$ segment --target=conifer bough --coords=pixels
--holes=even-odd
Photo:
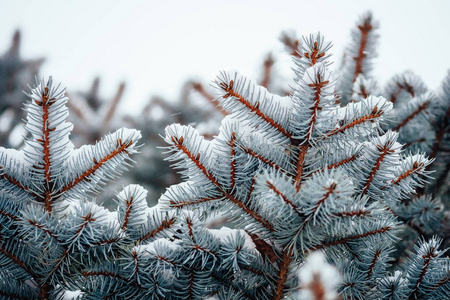
[[[215,80],[219,104],[227,113],[220,126],[220,133],[211,140],[205,140],[193,127],[174,124],[167,127],[165,137],[169,158],[186,180],[167,189],[156,207],[148,208],[145,201],[146,191],[137,185],[129,185],[117,194],[117,211],[110,212],[89,199],[98,194],[101,185],[120,175],[138,149],[139,131],[122,128],[94,145],[74,149],[69,137],[72,126],[67,121],[66,97],[51,81],[39,81],[29,95],[27,129],[31,135],[22,151],[0,148],[0,296],[6,299],[367,299],[441,299],[450,297],[450,261],[445,248],[449,241],[448,216],[438,195],[447,203],[446,193],[430,179],[433,161],[440,162],[435,169],[444,183],[449,164],[445,158],[448,109],[437,109],[449,106],[448,84],[444,85],[444,96],[437,96],[416,85],[412,75],[397,76],[384,95],[369,75],[376,24],[367,13],[352,34],[355,46],[348,51],[342,74],[338,81],[329,69],[332,45],[319,33],[289,44],[299,46],[294,57],[295,87],[289,96],[276,96],[239,74],[223,73]],[[230,226],[217,229],[208,229],[207,222],[216,215],[228,218]],[[432,137],[423,141],[409,141],[416,126],[423,126]]]

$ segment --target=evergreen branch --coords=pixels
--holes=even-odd
[[[130,185],[125,187],[121,192],[117,194],[118,208],[117,207],[118,215],[118,220],[121,225],[121,229],[125,232],[130,226],[132,232],[136,228],[141,226],[144,221],[145,210],[147,209],[147,203],[145,198],[148,192],[138,185]]]
[[[269,188],[270,189],[274,191],[275,193],[276,194],[282,198],[284,202],[292,208],[297,214],[301,219],[303,219],[305,218],[305,214],[301,212],[300,211],[299,207],[298,207],[279,190],[269,181],[267,179],[266,183]]]
[[[249,235],[256,247],[258,251],[262,256],[263,257],[267,257],[271,263],[275,263],[278,259],[278,257],[274,250],[274,247],[267,242],[260,238],[258,235],[254,234],[247,230],[244,231]]]
[[[50,290],[50,286],[47,284],[45,284],[41,286],[40,291],[40,298],[43,299],[49,299]]]
[[[137,281],[139,270],[140,265],[139,263],[138,256],[136,251],[132,251],[132,258],[134,262],[135,266],[133,273],[133,275],[135,279],[135,281]]]
[[[177,218],[173,217],[168,220],[163,220],[158,228],[155,229],[141,237],[136,240],[135,244],[139,244],[146,240],[147,240],[155,236],[160,232],[171,227],[175,224],[176,219]]]
[[[188,229],[188,233],[190,238],[194,239],[193,228],[193,224],[192,220],[188,217],[186,217],[186,222]]]
[[[446,111],[445,115],[442,119],[442,124],[439,124],[438,128],[439,128],[436,134],[435,138],[430,155],[431,158],[435,158],[437,154],[440,149],[443,138],[448,128],[449,121],[450,117],[450,106],[449,106]]]
[[[369,267],[367,275],[367,279],[370,280],[371,277],[374,270],[376,264],[381,254],[381,250],[379,249],[377,249],[374,254],[374,256]]]
[[[29,266],[23,261],[18,257],[11,252],[4,248],[2,244],[0,244],[0,252],[8,258],[23,270],[30,275],[31,278],[38,278],[31,267]]]
[[[214,97],[206,91],[202,84],[199,82],[192,82],[191,85],[192,88],[203,96],[203,97],[212,102],[214,99]],[[223,112],[222,109],[221,111]]]
[[[262,155],[255,152],[255,151],[248,147],[241,147],[244,152],[268,165],[273,168],[281,172],[285,173],[286,171],[281,168],[278,164],[266,158]]]
[[[395,83],[397,87],[396,91],[390,95],[390,101],[393,103],[395,103],[400,93],[404,90],[412,97],[416,96],[415,95],[414,87],[411,85],[405,80],[402,82],[395,82]]]
[[[358,95],[363,99],[367,98],[370,94],[367,91],[366,87],[362,81],[359,86],[359,91]]]
[[[334,193],[337,186],[338,185],[334,182],[328,187],[324,188],[326,189],[326,193],[323,196],[315,205],[313,209],[313,213],[309,214],[311,215],[315,215],[320,206]]]
[[[438,177],[437,177],[435,182],[436,182],[434,186],[436,187],[440,187],[443,185],[447,178],[450,171],[450,160],[447,160],[443,169],[443,170]]]
[[[194,286],[194,270],[192,269],[191,268],[189,273],[188,290],[188,299],[190,300],[194,299],[194,294],[193,290]]]
[[[51,105],[55,102],[56,98],[49,99],[49,88],[46,86],[42,95],[42,100],[40,101],[35,100],[35,102],[38,106],[42,107],[43,114],[42,118],[43,122],[43,132],[42,139],[37,141],[42,144],[43,148],[43,160],[44,176],[47,184],[51,182],[50,159],[50,132],[55,130],[57,128],[49,128],[49,110]],[[46,202],[50,200],[46,200],[45,207],[50,205]]]
[[[29,191],[30,189],[30,188],[26,186],[18,180],[9,175],[8,175],[3,172],[4,173],[0,174],[0,178],[4,178],[5,179],[10,183],[15,186],[24,191]],[[0,170],[4,169],[1,165],[0,167]]]
[[[450,281],[450,275],[448,276],[447,276],[443,278],[433,285],[428,288],[431,290],[435,290],[446,284]]]
[[[235,159],[236,153],[236,148],[235,150],[236,144],[236,135],[234,131],[233,133],[232,131],[231,138],[228,144],[230,148],[231,152],[230,154],[231,158],[231,173],[230,180],[231,184],[230,186],[230,190],[233,191],[235,187],[236,167],[236,157]]]
[[[409,299],[417,299],[417,295],[418,289],[424,278],[429,266],[432,259],[438,256],[435,252],[434,253],[435,249],[434,247],[430,247],[430,248],[426,255],[421,255],[424,260],[421,272],[417,281],[414,286],[410,295]]]
[[[321,91],[328,83],[329,85],[329,80],[322,81],[322,77],[320,73],[317,73],[317,81],[316,81],[307,85],[315,89],[314,100],[313,98],[314,103],[313,107],[310,107],[311,113],[311,119],[307,129],[308,134],[304,142],[308,143],[311,139],[312,134],[316,121],[318,111],[322,109],[322,107],[320,107]],[[317,42],[315,42],[315,47],[312,53],[313,57],[312,55],[311,59],[314,64],[318,60],[317,53],[318,51],[317,46]],[[324,55],[324,53],[320,53]]]
[[[172,135],[171,139],[175,146],[177,148],[183,152],[196,166],[206,177],[213,185],[215,185],[225,198],[236,205],[246,213],[270,231],[274,230],[273,226],[266,220],[265,220],[258,214],[245,204],[237,198],[222,189],[220,184],[217,180],[205,167],[199,160],[200,158],[200,152],[195,156],[182,144],[184,139],[183,137],[178,138]]]
[[[363,21],[363,24],[358,25],[358,29],[361,31],[361,35],[359,47],[358,52],[358,56],[353,58],[356,62],[353,78],[353,82],[355,82],[358,75],[363,73],[363,61],[366,56],[365,52],[369,34],[370,34],[373,29],[372,22],[372,17],[370,13]]]
[[[104,276],[118,279],[127,283],[129,283],[129,280],[118,273],[111,272],[105,271],[91,271],[89,272],[85,270],[85,271],[82,272],[82,275],[85,277]]]
[[[405,172],[401,174],[395,179],[391,181],[391,184],[394,185],[399,185],[401,181],[413,175],[418,173],[419,171],[425,167],[425,166],[424,162],[417,163],[419,162],[415,161],[414,162],[411,169],[406,170]],[[384,186],[380,189],[384,189],[388,186]]]
[[[67,104],[70,109],[70,111],[74,113],[83,123],[87,124],[89,123],[89,119],[86,115],[85,109],[83,106],[83,108],[78,105],[74,104],[74,101],[68,101]],[[67,93],[70,98],[70,100],[73,100],[71,94],[69,93]]]
[[[273,56],[269,53],[265,59],[263,64],[264,68],[263,77],[260,83],[260,86],[266,87],[267,89],[271,81],[271,72],[274,62],[275,62]]]
[[[108,110],[104,118],[102,123],[102,127],[99,132],[104,132],[109,126],[110,121],[113,117],[117,107],[122,98],[125,87],[125,83],[122,82],[119,86],[119,87],[112,101],[110,101]]]
[[[93,218],[93,216],[91,212],[90,212],[85,216],[80,217],[84,220],[84,221],[79,227],[75,233],[75,236],[78,236],[90,222],[95,222],[96,220],[96,218]]]
[[[379,118],[384,114],[384,110],[378,110],[378,106],[375,106],[372,112],[368,115],[364,115],[364,116],[354,120],[350,123],[344,125],[325,134],[326,137],[330,137],[339,133],[342,133],[349,129],[354,127],[365,122],[372,122],[378,118]]]
[[[362,217],[371,214],[371,212],[366,210],[360,209],[362,210],[346,211],[345,211],[337,213],[333,213],[334,216],[339,217],[352,217],[356,216],[357,217]]]
[[[212,102],[216,98],[209,93],[208,93],[200,82],[192,82],[191,81],[190,86],[207,100],[208,100],[208,102],[212,104]],[[228,115],[226,111],[221,108],[222,107],[218,105],[214,105],[215,108],[224,116]]]
[[[430,103],[429,101],[425,101],[425,102],[419,105],[416,110],[412,112],[412,113],[399,123],[391,130],[396,131],[397,131],[407,124],[409,122],[415,117],[426,109]]]
[[[52,238],[56,241],[62,244],[64,242],[58,238],[58,235],[51,230],[47,228],[43,225],[39,223],[35,220],[29,219],[28,222],[33,226],[41,230],[50,237]]]
[[[232,97],[243,105],[266,123],[276,130],[289,139],[293,136],[282,126],[259,109],[259,104],[253,105],[246,99],[238,93],[233,89],[234,81],[230,79],[229,83],[221,82],[219,84],[220,87],[226,94],[222,96],[225,99]]]
[[[4,299],[10,299],[27,300],[35,300],[35,298],[31,298],[25,297],[22,295],[18,295],[5,291],[0,290],[0,296],[5,297],[7,297]],[[44,298],[40,297],[42,298],[40,299],[46,299]]]
[[[421,139],[414,140],[404,144],[403,147],[405,149],[412,146],[413,145],[422,143],[426,141],[426,139],[424,138],[419,138]],[[432,156],[430,155],[430,157],[434,157]]]
[[[327,54],[324,52],[320,52],[319,50],[318,43],[319,42],[315,41],[312,49],[307,49],[311,52],[304,52],[303,54],[309,61],[310,59],[310,67],[316,64],[320,58],[324,57]],[[320,82],[320,79],[319,80]]]
[[[56,262],[54,266],[52,268],[48,273],[46,276],[46,278],[50,278],[59,268],[69,256],[70,253],[68,248],[66,248],[61,256],[56,259],[55,262]]]
[[[93,246],[99,246],[111,244],[115,244],[121,240],[123,239],[120,237],[116,237],[114,238],[108,239],[97,241],[92,243]]]
[[[0,215],[2,215],[14,221],[19,221],[22,220],[18,217],[11,214],[6,211],[0,209]]]
[[[292,248],[288,248],[283,251],[283,252],[280,265],[279,266],[279,272],[278,279],[275,292],[273,299],[274,300],[281,300],[284,296],[285,284],[287,280],[289,270],[289,266],[292,260]]]
[[[402,222],[418,233],[421,236],[425,238],[429,238],[430,236],[418,225],[411,219],[409,219],[409,220],[399,215],[393,210],[389,207],[386,207],[386,210],[390,212],[395,216]]]
[[[207,198],[203,197],[197,200],[189,201],[182,201],[176,202],[172,200],[170,200],[170,207],[173,208],[183,208],[189,206],[193,206],[198,204],[205,203],[211,201],[220,200],[224,197],[221,196],[219,197],[215,197]]]
[[[289,54],[300,59],[303,57],[300,53],[300,43],[299,39],[295,38],[295,36],[291,35],[290,34],[286,32],[282,32],[281,36],[280,37],[280,41],[284,44],[286,49],[291,53]]]
[[[205,247],[199,246],[201,245],[194,244],[190,244],[189,246],[194,249],[198,251],[203,252],[210,253],[217,258],[218,257],[218,253],[212,250]]]
[[[306,154],[309,147],[309,143],[305,143],[301,145],[298,155],[297,159],[296,172],[295,183],[297,192],[300,190],[305,160]]]
[[[388,141],[383,146],[379,145],[377,145],[377,150],[380,152],[377,159],[374,164],[370,173],[362,190],[362,195],[366,194],[373,180],[381,165],[381,163],[387,154],[392,153],[396,152],[395,151],[391,149],[391,143],[392,142]]]
[[[310,251],[313,251],[333,246],[344,244],[350,242],[348,241],[353,241],[358,239],[363,238],[370,236],[387,232],[393,229],[393,227],[391,226],[386,226],[379,229],[371,231],[369,231],[365,233],[353,236],[344,237],[344,238],[324,243],[311,248]]]
[[[265,276],[265,273],[262,271],[247,265],[245,265],[239,264],[239,268],[250,272],[256,275],[263,277]]]
[[[251,181],[251,183],[248,195],[246,201],[246,203],[249,203],[254,190],[255,189],[256,179],[254,176]]]
[[[94,157],[93,159],[94,165],[90,168],[84,172],[72,181],[61,189],[61,193],[67,192],[73,188],[78,184],[84,181],[87,181],[89,176],[93,174],[101,167],[106,163],[116,157],[122,154],[128,154],[127,148],[133,144],[132,140],[126,143],[122,143],[121,139],[117,139],[116,149],[110,152],[110,153],[100,160],[98,160]]]
[[[326,170],[330,170],[334,169],[351,162],[355,161],[359,156],[355,154],[340,161],[329,165],[322,169],[318,170],[315,171],[307,175],[309,176],[306,177],[309,177],[313,175],[313,174],[322,173],[326,171]]]
[[[222,278],[217,275],[218,274],[212,273],[211,276],[213,278],[220,283],[229,287],[233,290],[238,293],[241,293],[246,297],[251,300],[258,300],[258,299],[249,294],[246,290],[241,289],[233,284],[232,282],[226,281]]]

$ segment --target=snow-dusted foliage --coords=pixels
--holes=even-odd
[[[362,94],[370,95],[373,90],[373,86],[364,82],[369,77],[373,67],[373,60],[376,56],[376,47],[378,36],[376,30],[379,26],[377,21],[374,20],[371,12],[366,12],[357,23],[357,27],[352,30],[351,35],[352,41],[346,50],[341,70],[338,87],[341,92],[341,100],[343,103],[347,103],[352,100],[358,100],[356,99],[352,99],[352,95],[362,90]],[[358,85],[353,85],[359,77]],[[366,88],[361,89],[361,83]]]
[[[175,124],[167,127],[165,139],[175,167],[180,169],[186,181],[169,188],[160,200],[160,205],[168,211],[195,214],[199,226],[214,213],[228,217],[234,228],[243,230],[254,242],[253,256],[230,266],[230,274],[214,274],[213,280],[193,277],[196,273],[192,270],[190,281],[184,281],[195,296],[219,299],[276,299],[306,297],[313,299],[332,299],[339,294],[345,299],[400,299],[448,296],[448,275],[427,266],[448,265],[448,259],[430,255],[428,261],[421,264],[411,260],[400,268],[393,254],[397,242],[406,225],[413,229],[436,233],[434,226],[442,221],[441,207],[435,202],[427,203],[428,197],[408,208],[405,201],[425,182],[429,175],[428,165],[432,162],[423,153],[413,154],[403,151],[398,132],[382,129],[390,124],[386,116],[392,115],[393,104],[384,98],[375,96],[381,91],[373,81],[354,78],[360,87],[354,90],[359,96],[343,107],[337,93],[335,76],[329,70],[331,45],[319,33],[305,38],[297,52],[295,62],[296,86],[289,97],[276,96],[239,74],[222,73],[215,82],[219,95],[217,102],[230,114],[222,122],[220,132],[212,141],[205,140],[194,128]],[[321,251],[339,273],[340,280],[324,282],[306,262],[310,252]],[[201,242],[203,236],[187,230],[176,235],[181,239],[190,238]],[[419,242],[414,255],[428,243],[435,245],[436,252],[440,241],[436,238]],[[202,254],[216,252],[215,248],[205,248],[197,242],[194,247]],[[396,277],[402,284],[392,279],[391,268],[398,271]],[[422,279],[430,283],[425,290],[420,288]],[[361,63],[360,67],[368,71],[369,64]],[[366,16],[363,23],[368,25],[372,20]],[[314,294],[316,288],[321,290],[320,297]],[[244,279],[245,287],[239,286]]]
[[[124,128],[106,136],[94,145],[88,145],[75,149],[69,137],[73,125],[65,121],[68,115],[67,100],[62,89],[50,79],[46,82],[39,80],[28,95],[30,99],[26,105],[27,121],[25,129],[30,133],[22,150],[0,148],[0,294],[2,299],[57,299],[77,296],[94,300],[108,286],[119,294],[130,282],[134,282],[133,290],[145,286],[154,286],[154,273],[145,273],[138,278],[138,267],[130,268],[130,263],[139,261],[143,255],[133,250],[149,244],[174,223],[167,218],[157,210],[149,210],[145,201],[146,191],[135,185],[125,187],[117,196],[118,208],[115,214],[94,203],[92,197],[100,192],[102,185],[121,175],[132,161],[130,156],[137,152],[137,143],[140,138],[140,131]],[[107,279],[112,276],[124,279],[111,286]],[[122,300],[128,297],[117,296]],[[124,291],[123,295],[131,294]],[[128,273],[122,273],[126,268]]]
[[[140,131],[122,128],[94,144],[75,148],[69,137],[73,127],[68,121],[67,96],[51,81],[39,81],[29,95],[25,130],[29,133],[22,150],[0,148],[0,299],[343,299],[450,299],[448,243],[450,239],[449,215],[445,213],[447,178],[449,168],[448,118],[450,114],[450,76],[445,80],[441,93],[429,92],[418,77],[408,72],[393,78],[384,91],[370,75],[377,37],[373,31],[378,26],[370,14],[365,14],[352,34],[354,44],[349,47],[340,78],[330,71],[332,44],[319,33],[309,35],[301,41],[286,33],[281,39],[294,57],[294,84],[290,93],[273,94],[266,89],[272,62],[268,60],[260,86],[240,74],[222,72],[213,83],[217,91],[216,103],[223,113],[199,130],[188,124],[167,125],[164,138],[168,159],[185,181],[167,188],[156,207],[148,208],[146,201],[147,191],[139,185],[128,185],[115,195],[116,209],[112,212],[94,202],[93,197],[100,195],[102,186],[119,176],[132,162],[130,156],[139,151]],[[189,83],[201,95],[212,99],[200,84]],[[155,101],[146,113],[166,103]],[[147,131],[152,132],[165,121]],[[204,132],[216,132],[215,137]]]

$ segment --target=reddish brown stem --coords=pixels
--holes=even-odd
[[[357,57],[353,57],[356,62],[355,70],[354,71],[353,82],[355,82],[358,75],[363,73],[363,63],[364,59],[366,56],[364,52],[365,52],[369,35],[373,28],[370,22],[371,21],[368,17],[368,19],[365,19],[363,24],[362,25],[358,25],[358,29],[361,31],[361,35],[360,44]]]

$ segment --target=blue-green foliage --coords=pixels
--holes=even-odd
[[[252,239],[263,261],[275,267],[271,271],[256,261],[251,264],[261,269],[268,280],[264,292],[271,299],[281,299],[286,296],[297,297],[289,293],[299,285],[293,273],[301,267],[311,251],[323,251],[329,262],[338,268],[341,278],[336,290],[346,299],[404,299],[448,297],[448,258],[438,258],[443,254],[430,254],[426,263],[418,262],[412,258],[399,265],[394,254],[397,243],[408,226],[420,234],[439,234],[443,218],[442,208],[438,201],[427,197],[411,200],[416,189],[424,185],[430,174],[428,167],[432,161],[422,152],[411,153],[403,150],[401,142],[404,133],[384,129],[396,121],[385,117],[396,115],[404,121],[410,109],[405,108],[399,113],[393,112],[392,103],[382,97],[366,95],[343,106],[335,94],[335,82],[329,69],[330,45],[319,33],[304,39],[295,68],[297,86],[290,97],[274,96],[240,75],[223,73],[216,80],[220,104],[230,115],[222,122],[220,134],[211,141],[206,141],[189,126],[171,125],[166,130],[166,141],[176,167],[183,167],[184,183],[170,187],[160,200],[162,206],[182,212],[189,209],[202,220],[216,212],[232,220],[235,228],[242,228]],[[421,250],[432,245],[434,251],[439,251],[440,239],[433,238],[419,242],[411,257],[422,257]],[[238,264],[234,266],[235,281],[242,277],[243,268]],[[370,83],[373,91],[379,91],[374,83],[359,76],[359,85]],[[417,100],[419,106],[429,101],[426,93]],[[425,117],[417,122],[428,122]]]
[[[449,84],[444,84],[444,96],[436,96],[419,87],[410,102],[408,84],[397,84],[399,91],[387,88],[388,99],[382,95],[375,81],[367,75],[373,65],[367,55],[346,63],[337,93],[336,76],[330,70],[332,45],[317,33],[304,39],[294,61],[295,83],[291,95],[283,97],[274,95],[239,74],[221,73],[215,82],[218,93],[217,101],[228,113],[221,123],[219,133],[211,140],[204,139],[193,127],[174,124],[167,127],[164,139],[174,168],[180,169],[185,181],[166,190],[155,207],[147,208],[145,189],[136,185],[129,185],[116,195],[117,210],[110,212],[91,199],[100,193],[102,185],[119,176],[131,161],[130,156],[137,152],[140,134],[137,130],[120,129],[93,145],[75,149],[69,138],[72,127],[66,120],[68,113],[64,93],[51,81],[39,81],[29,95],[26,129],[30,134],[22,151],[0,148],[0,297],[6,299],[302,299],[318,299],[322,290],[330,300],[340,295],[345,299],[441,299],[450,297],[449,269],[450,263],[445,247],[448,239],[444,210],[441,201],[422,187],[430,180],[432,161],[425,152],[438,160],[435,142],[428,135],[409,151],[405,150],[418,123],[432,132],[435,120],[447,121],[438,111],[448,97]],[[354,44],[360,47],[374,47],[374,37],[361,44],[363,38],[376,27],[370,15],[365,15],[358,27],[362,34],[353,34]],[[307,263],[312,252],[322,254],[328,265],[322,269]],[[209,228],[219,219],[230,225],[215,229]],[[337,269],[339,280],[327,280]],[[413,196],[418,189],[424,189],[420,197]],[[366,49],[353,49],[353,53],[365,53]],[[433,136],[438,140],[439,130]]]

